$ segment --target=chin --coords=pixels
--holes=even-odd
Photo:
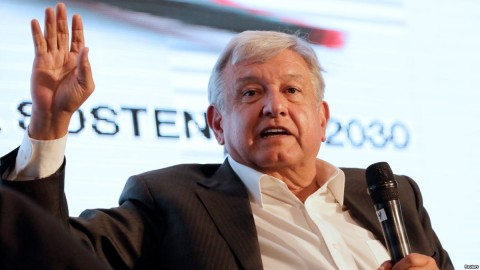
[[[290,164],[294,164],[296,159],[295,156],[290,153],[278,152],[265,152],[263,153],[259,153],[255,155],[256,164],[260,166],[265,168],[269,168],[279,166],[284,166]]]

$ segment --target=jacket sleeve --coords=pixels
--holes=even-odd
[[[20,194],[9,189],[0,187],[0,269],[31,269],[52,270],[65,269],[80,270],[85,269],[100,270],[104,270],[108,269],[106,265],[102,264],[92,253],[79,243],[77,239],[74,239],[64,227],[60,226],[54,218]],[[51,236],[54,231],[54,237]]]
[[[85,210],[78,218],[70,218],[68,214],[68,208],[64,190],[65,167],[66,161],[53,175],[46,178],[28,181],[12,181],[1,179],[2,186],[16,191],[26,196],[38,206],[44,209],[66,228],[98,257],[114,269],[139,269],[144,266],[153,264],[159,258],[155,252],[161,232],[161,226],[153,219],[159,219],[153,213],[153,203],[147,187],[140,181],[131,180],[123,193],[121,204],[117,207],[109,209],[103,209]],[[18,148],[0,159],[0,176],[14,167]]]
[[[0,159],[0,174],[1,180],[0,185],[17,191],[26,196],[36,203],[39,206],[57,218],[57,220],[62,221],[64,226],[68,226],[68,209],[66,205],[66,200],[63,189],[64,189],[64,176],[65,160],[59,170],[49,177],[42,179],[27,181],[12,181],[4,179],[3,176],[14,168],[18,149],[17,148]]]
[[[163,236],[163,230],[161,218],[156,211],[151,195],[147,186],[141,181],[132,176],[129,180],[121,196],[120,204],[118,207],[107,209],[93,209],[82,212],[78,218],[70,218],[70,230],[101,259],[106,262],[114,269],[149,269],[153,266],[160,265],[162,256],[160,247]]]
[[[423,230],[429,240],[433,250],[433,254],[427,254],[434,258],[436,262],[438,267],[443,270],[447,270],[454,269],[450,258],[446,250],[442,246],[438,237],[434,231],[428,214],[423,204],[423,199],[419,188],[415,181],[413,181],[409,176],[405,176],[409,184],[412,189],[415,196],[415,201],[417,212],[423,228]]]

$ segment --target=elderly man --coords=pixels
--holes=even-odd
[[[72,38],[70,46],[65,5],[57,4],[56,13],[50,8],[46,10],[45,36],[41,32],[37,20],[32,21],[32,31],[35,47],[35,58],[32,77],[32,116],[27,135],[20,148],[3,157],[1,161],[2,184],[23,192],[62,221],[71,231],[103,261],[115,269],[363,269],[392,268],[378,221],[366,191],[364,171],[359,169],[340,169],[317,158],[329,117],[329,108],[323,97],[324,84],[315,52],[305,41],[295,36],[277,32],[246,31],[234,37],[220,56],[212,73],[209,85],[208,123],[220,144],[224,145],[229,154],[224,163],[205,165],[198,164],[178,165],[130,177],[120,198],[120,205],[114,209],[87,210],[78,218],[69,218],[62,187],[65,172],[64,149],[69,122],[72,115],[95,89],[84,39],[80,15],[73,15]],[[392,269],[439,269],[452,269],[451,261],[432,229],[417,186],[410,178],[397,176],[399,191],[413,252],[394,265]]]

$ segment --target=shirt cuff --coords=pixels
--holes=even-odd
[[[55,173],[62,164],[64,159],[67,137],[67,135],[61,138],[53,140],[36,140],[30,137],[26,131],[24,136],[17,155],[15,168],[7,179],[12,180],[26,181],[27,180],[33,180],[47,177]]]

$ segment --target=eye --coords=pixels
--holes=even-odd
[[[303,102],[305,99],[305,94],[307,93],[304,88],[301,87],[303,86],[298,87],[297,85],[294,85],[290,86],[286,86],[283,91],[283,94],[289,101],[298,103],[299,102]]]
[[[257,92],[257,91],[252,89],[248,89],[244,91],[243,91],[242,95],[247,97],[254,96]]]
[[[298,89],[293,87],[288,87],[290,88],[287,88],[286,92],[290,94],[294,94],[299,92],[299,91]]]

